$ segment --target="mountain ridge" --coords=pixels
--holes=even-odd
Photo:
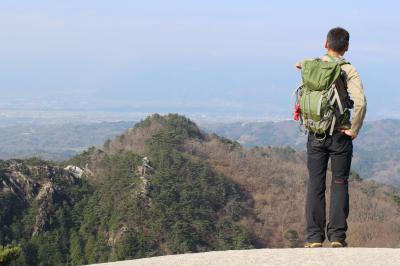
[[[304,239],[304,222],[303,208],[307,175],[304,153],[288,148],[257,147],[249,149],[232,140],[213,134],[206,133],[188,118],[175,114],[164,116],[154,114],[98,148],[93,147],[61,164],[31,160],[19,161],[23,165],[48,165],[46,169],[56,169],[38,173],[30,171],[29,179],[38,181],[45,196],[51,194],[44,184],[54,182],[53,187],[63,180],[73,177],[74,183],[64,187],[68,197],[53,205],[51,200],[44,200],[43,211],[46,215],[40,216],[40,205],[30,205],[17,214],[1,212],[2,217],[1,244],[6,245],[16,241],[21,244],[23,251],[15,265],[48,261],[54,264],[66,263],[83,264],[193,252],[270,247],[299,247]],[[394,233],[400,231],[400,196],[393,188],[362,179],[356,173],[352,173],[350,180],[351,210],[349,220],[349,243],[354,246],[366,246],[395,247],[400,243],[400,238]],[[13,175],[6,174],[9,161],[2,161],[1,176],[3,181]],[[13,194],[1,182],[0,197],[6,198]],[[47,225],[36,234],[34,224],[36,217]],[[152,170],[146,173],[142,172],[147,159]],[[59,178],[54,178],[50,173],[62,173]],[[23,234],[18,234],[17,227],[25,228]],[[13,199],[11,203],[19,203],[18,199]]]
[[[73,124],[57,125],[43,125],[37,126],[33,125],[3,126],[0,135],[0,158],[6,159],[11,158],[28,158],[33,155],[49,160],[54,160],[60,162],[69,159],[83,151],[88,147],[94,145],[101,147],[107,138],[112,139],[123,131],[132,127],[136,123],[130,122],[103,122],[105,123],[78,125]],[[400,120],[386,119],[387,120],[366,121],[360,135],[354,142],[354,148],[353,169],[362,175],[364,179],[372,179],[390,185],[400,187],[399,149],[400,144],[396,137],[400,132]],[[199,128],[210,134],[214,132],[221,136],[234,140],[249,148],[257,146],[271,146],[284,147],[289,146],[301,151],[305,149],[306,136],[294,121],[288,121],[265,122],[209,123],[202,121]]]
[[[400,120],[390,119],[384,119],[386,120],[370,121],[365,122],[358,137],[354,141],[354,156],[352,164],[352,168],[359,173],[366,179],[370,179],[400,188],[400,170],[398,166],[400,161],[400,152],[399,154],[400,143],[397,137],[400,132]],[[280,121],[278,122],[222,123],[202,124],[202,126],[209,132],[214,132],[225,137],[235,140],[239,142],[246,147],[265,146],[292,147],[298,150],[305,150],[307,138],[305,132],[301,130],[298,124],[293,121]]]

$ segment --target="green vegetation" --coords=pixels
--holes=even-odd
[[[223,176],[214,172],[205,161],[188,159],[179,149],[184,139],[190,137],[201,138],[201,134],[190,121],[174,115],[168,116],[165,120],[156,115],[151,118],[163,123],[164,127],[148,141],[149,158],[155,170],[151,178],[149,191],[145,194],[139,193],[141,182],[135,171],[141,163],[141,158],[129,151],[107,156],[102,163],[104,171],[103,181],[89,200],[84,212],[84,217],[78,234],[80,239],[75,241],[79,253],[83,253],[83,262],[88,263],[146,257],[150,256],[221,249],[248,248],[252,247],[250,235],[243,227],[235,224],[245,212],[241,202],[247,197],[239,186],[233,183]],[[150,122],[146,119],[137,126],[145,126]],[[224,208],[229,204],[229,209]]]
[[[394,195],[393,198],[397,205],[400,207],[400,195]]]
[[[72,180],[66,177],[53,163],[34,158],[26,161],[17,160],[8,161],[7,165],[3,162],[0,177],[4,183],[12,187],[14,191],[19,191],[18,194],[10,193],[6,190],[0,190],[0,215],[1,219],[0,240],[0,245],[8,245],[16,242],[20,244],[18,251],[18,256],[13,256],[14,260],[9,263],[13,265],[65,265],[69,260],[69,243],[70,233],[72,229],[79,226],[84,203],[86,198],[91,192],[90,185],[84,180]],[[10,171],[17,171],[18,175],[29,177],[30,183],[19,183],[21,179],[11,181]],[[42,184],[51,184],[47,190],[40,190],[40,187],[47,187]],[[41,199],[36,197],[41,192]]]
[[[7,247],[0,246],[0,265],[7,265],[16,259],[20,255],[21,251],[21,247],[19,246],[5,246]]]
[[[237,148],[241,148],[241,146],[239,142],[230,140],[230,139],[223,137],[221,137],[215,134],[212,134],[212,138],[213,137],[217,138],[220,142],[228,147],[229,147],[230,150],[233,150]]]
[[[363,180],[360,175],[356,172],[355,171],[351,171],[349,178],[350,181],[354,181],[359,182],[363,181]]]
[[[297,231],[295,230],[289,230],[285,232],[284,237],[289,243],[289,247],[294,248],[298,247],[299,245],[299,235]]]
[[[181,150],[185,140],[189,138],[201,140],[203,135],[194,123],[183,117],[176,115],[163,116],[155,115],[138,124],[137,127],[146,127],[153,123],[159,123],[163,125],[146,143],[149,159],[154,170],[151,174],[150,185],[145,187],[137,169],[142,163],[142,157],[128,150],[112,154],[106,154],[96,161],[96,182],[88,182],[87,178],[70,180],[55,168],[54,162],[47,165],[48,172],[34,172],[33,167],[46,167],[46,162],[36,158],[19,162],[24,174],[32,176],[40,185],[51,181],[55,191],[39,201],[31,199],[27,205],[12,193],[1,192],[1,219],[0,244],[7,244],[14,240],[21,244],[20,255],[11,265],[60,265],[71,264],[75,265],[146,257],[158,255],[229,249],[243,249],[253,247],[251,234],[238,222],[246,213],[245,203],[249,197],[240,186],[213,170],[206,161],[189,157]],[[62,165],[70,164],[83,166],[92,160],[92,156],[97,152],[96,148],[91,148]],[[39,234],[34,233],[38,217],[43,220]],[[8,171],[10,164],[3,163],[3,174]],[[17,208],[7,208],[7,206],[20,206]]]
[[[182,140],[189,138],[196,138],[201,139],[203,138],[203,134],[194,122],[187,118],[183,116],[176,114],[169,114],[165,116],[162,116],[158,114],[153,114],[155,115],[150,116],[144,120],[139,123],[135,125],[135,128],[142,127],[146,128],[153,124],[159,123],[163,126],[161,132],[165,133],[174,134],[174,138],[178,138]]]

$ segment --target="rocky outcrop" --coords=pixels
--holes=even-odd
[[[45,229],[48,222],[49,215],[53,212],[54,212],[54,200],[53,200],[55,192],[55,188],[53,184],[50,182],[46,182],[48,183],[43,184],[40,190],[35,199],[39,205],[38,211],[36,216],[35,218],[35,222],[32,235],[34,236],[37,235]]]
[[[63,184],[72,185],[76,183],[85,173],[85,171],[75,166],[69,166],[64,169],[60,167],[49,165],[49,163],[43,161],[31,163],[21,160],[10,160],[8,161],[1,161],[0,176],[0,192],[7,194],[10,193],[16,197],[22,204],[22,206],[33,208],[35,215],[32,231],[32,235],[37,235],[44,230],[49,223],[50,216],[55,212],[56,208],[55,206],[64,194],[67,198]],[[58,200],[56,195],[60,195]]]

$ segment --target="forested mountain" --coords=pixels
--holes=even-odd
[[[153,115],[113,139],[106,141],[103,147],[90,149],[61,164],[52,163],[36,159],[1,161],[0,170],[0,226],[0,245],[21,245],[22,253],[12,265],[35,265],[82,264],[170,254],[216,250],[270,247],[298,247],[304,238],[304,213],[305,190],[307,177],[304,153],[288,148],[245,148],[237,142],[201,131],[190,119],[177,115]],[[400,196],[393,188],[370,181],[364,181],[355,172],[350,177],[351,211],[349,222],[349,245],[356,246],[396,247],[400,242]]]
[[[354,156],[352,168],[359,173],[366,179],[372,179],[379,182],[395,186],[400,188],[400,140],[398,136],[400,133],[400,120],[388,119],[386,120],[366,121],[358,137],[354,142]],[[202,125],[206,130],[237,141],[246,147],[265,146],[275,146],[282,147],[289,146],[299,150],[304,150],[306,139],[305,133],[301,131],[298,124],[293,121],[281,121],[277,122],[226,123],[208,123]]]

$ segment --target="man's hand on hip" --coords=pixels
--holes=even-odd
[[[351,137],[353,141],[356,137],[356,136],[353,131],[352,131],[349,129],[340,129],[340,131],[347,135]]]

